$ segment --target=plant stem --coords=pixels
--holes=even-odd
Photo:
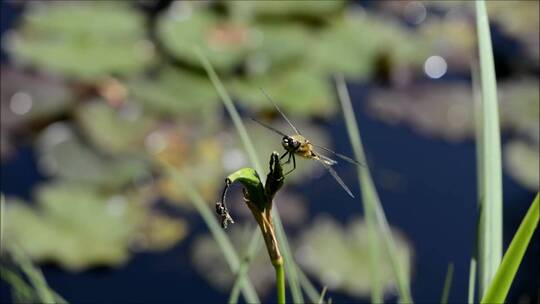
[[[259,250],[261,240],[256,230],[257,234],[253,234],[243,259],[242,260],[236,276],[236,279],[233,285],[229,299],[228,303],[231,304],[237,303],[242,285],[244,279],[247,275],[250,263],[252,259]]]
[[[261,181],[265,184],[265,176],[263,172],[261,164],[255,152],[254,146],[248,134],[240,116],[225,88],[211,64],[199,47],[195,47],[194,51],[200,60],[208,75],[219,95],[233,121],[234,125],[240,136],[245,149],[250,159],[252,165],[259,174]],[[294,303],[304,303],[302,294],[296,273],[297,266],[293,258],[280,218],[277,208],[274,206],[271,213],[275,223],[276,232],[278,240],[282,247],[284,257],[287,262],[285,266],[287,269],[287,273]]]
[[[181,172],[171,166],[167,165],[165,168],[166,172],[171,176],[176,183],[186,191],[186,194],[197,210],[207,225],[212,235],[221,249],[228,264],[233,273],[237,273],[239,271],[240,263],[239,258],[230,240],[223,230],[205,201],[197,190],[191,184],[188,179],[183,176]],[[247,302],[252,303],[261,303],[252,284],[246,276],[242,276],[242,292]]]
[[[277,299],[277,303],[280,304],[285,304],[286,300],[285,295],[285,279],[284,262],[282,258],[280,261],[277,261],[273,262],[276,274],[276,279]]]

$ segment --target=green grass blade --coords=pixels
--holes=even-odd
[[[230,304],[237,303],[239,298],[240,290],[242,286],[242,281],[244,277],[247,277],[247,271],[248,273],[250,263],[252,259],[259,250],[261,245],[262,245],[261,238],[256,236],[260,235],[259,234],[252,234],[251,240],[248,245],[245,256],[242,260],[238,271],[236,277],[235,281],[232,288],[228,303]]]
[[[477,202],[479,209],[477,220],[476,219],[475,234],[476,234],[474,243],[473,252],[470,260],[468,290],[468,303],[473,304],[474,303],[477,274],[477,266],[478,252],[480,251],[481,245],[479,242],[480,238],[480,231],[482,216],[481,210],[483,205],[482,201],[485,196],[483,192],[484,190],[483,163],[480,161],[483,154],[484,148],[483,137],[481,136],[483,128],[482,111],[482,101],[481,90],[479,82],[479,75],[478,64],[476,61],[471,64],[471,71],[472,87],[474,107],[475,130],[476,148],[476,162],[477,184]]]
[[[229,266],[234,273],[239,273],[240,263],[239,258],[230,240],[221,227],[213,213],[202,197],[185,177],[177,170],[171,167],[166,168],[168,174],[172,177],[175,182],[185,190],[186,194],[197,210],[207,225],[212,235],[220,247]],[[246,276],[242,276],[242,290],[247,302],[252,303],[261,303],[252,284]]]
[[[298,277],[301,286],[304,290],[309,299],[310,304],[311,303],[316,303],[320,297],[320,294],[304,273],[303,273],[301,269],[297,269]]]
[[[321,304],[325,303],[324,302],[324,298],[326,294],[327,290],[327,287],[325,286],[322,291],[319,299],[316,303]]]
[[[238,132],[252,164],[258,173],[264,184],[266,177],[255,151],[254,146],[240,117],[231,99],[211,64],[199,48],[195,48],[194,51],[199,58],[209,77],[219,95],[233,121],[233,123]],[[272,209],[272,214],[275,223],[278,240],[282,247],[282,251],[285,261],[285,269],[294,303],[304,303],[303,297],[298,280],[296,271],[297,267],[290,249],[279,215],[276,205]]]
[[[501,261],[502,255],[502,178],[500,133],[496,79],[488,17],[484,0],[476,0],[476,8],[477,30],[480,65],[480,77],[482,92],[482,130],[481,134],[483,146],[483,150],[481,155],[483,184],[483,199],[481,223],[479,262],[480,270],[480,292],[482,296],[490,283]]]
[[[447,304],[448,302],[450,292],[452,284],[453,279],[454,267],[453,263],[449,263],[446,274],[445,279],[443,290],[441,297],[441,304]]]
[[[360,185],[367,224],[371,224],[378,234],[382,239],[384,248],[390,260],[393,274],[398,290],[399,295],[401,302],[411,303],[412,301],[408,276],[404,271],[396,254],[396,246],[383,210],[370,173],[368,168],[357,122],[356,121],[349,94],[343,76],[338,76],[336,79],[338,95],[341,105],[346,124],[347,129],[356,160],[366,165],[365,167],[358,167],[358,173],[360,181]],[[382,290],[380,286],[372,290],[372,299],[377,299],[377,303],[382,302],[382,294],[380,294]],[[374,243],[370,237],[370,247],[378,248],[378,244]],[[377,269],[371,271],[374,275],[378,273]],[[377,278],[374,285],[381,284]],[[370,256],[376,249],[370,249]],[[378,255],[372,258],[378,258]]]
[[[195,52],[203,65],[211,81],[217,91],[231,118],[235,127],[238,132],[252,165],[258,173],[264,185],[266,176],[261,165],[261,163],[256,153],[253,143],[250,138],[240,116],[233,103],[230,97],[210,62],[205,56],[199,48],[195,48]]]
[[[41,270],[35,267],[32,262],[26,254],[16,245],[12,244],[9,250],[12,256],[15,263],[17,264],[28,279],[32,287],[34,288],[39,300],[45,303],[55,303],[55,294],[53,290],[49,287],[45,279]]]
[[[477,264],[475,258],[471,258],[470,262],[469,275],[468,295],[468,299],[467,303],[472,304],[474,303],[475,286],[476,276],[476,268]]]
[[[3,194],[0,194],[0,255],[1,255],[4,248],[4,232],[5,218],[4,220],[5,212],[5,199]]]
[[[502,262],[481,301],[483,303],[504,303],[508,292],[530,241],[538,225],[540,214],[539,194],[537,194],[535,198],[521,223],[508,248],[502,260]]]

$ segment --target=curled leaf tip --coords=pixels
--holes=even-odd
[[[220,218],[221,225],[223,229],[227,228],[229,223],[233,225],[234,221],[230,215],[226,206],[225,200],[226,196],[226,193],[232,182],[229,178],[225,178],[225,187],[223,191],[221,201],[216,202],[216,212],[217,214]]]

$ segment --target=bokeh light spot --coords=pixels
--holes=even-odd
[[[437,79],[442,77],[447,71],[447,64],[445,59],[440,56],[435,55],[430,57],[425,61],[424,68],[424,70],[427,76],[433,79]]]
[[[14,94],[13,95],[10,100],[10,109],[14,114],[23,115],[29,112],[31,109],[33,105],[33,101],[31,96],[27,93],[23,92],[18,92]]]

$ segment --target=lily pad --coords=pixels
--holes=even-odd
[[[240,103],[252,110],[273,109],[272,105],[259,88],[263,88],[282,109],[287,113],[293,116],[310,117],[314,115],[322,117],[328,117],[336,113],[337,109],[337,103],[332,85],[327,78],[327,77],[311,69],[307,65],[303,67],[291,67],[280,72],[265,74],[245,79],[237,79],[231,83],[230,88],[233,95],[237,96]]]
[[[253,33],[250,32],[247,26],[239,23],[233,23],[229,20],[217,16],[207,9],[197,7],[189,2],[173,3],[168,12],[158,21],[158,34],[165,48],[177,58],[193,65],[200,66],[200,61],[194,51],[194,47],[199,47],[210,61],[216,70],[223,71],[229,71],[242,62],[248,50],[254,46]]]
[[[299,1],[291,0],[273,1],[267,0],[260,1],[252,1],[240,2],[234,1],[226,2],[231,8],[231,10],[238,10],[240,6],[248,6],[252,14],[263,16],[273,16],[277,17],[290,16],[303,16],[321,19],[326,17],[343,9],[345,5],[345,0],[339,0],[326,1],[316,0]]]
[[[529,138],[536,142],[540,142],[540,85],[537,79],[532,79],[521,79],[504,82],[499,85],[499,97],[501,101],[501,116],[502,124],[513,130],[518,134]]]
[[[223,169],[223,149],[221,144],[217,138],[210,136],[202,136],[194,137],[173,129],[168,131],[164,130],[154,132],[151,136],[158,139],[164,143],[161,149],[154,151],[154,157],[159,161],[174,166],[190,179],[190,183],[195,187],[206,201],[213,204],[218,196],[218,192],[222,190],[223,180],[226,175]],[[167,176],[164,176],[159,179],[157,184],[162,195],[166,197],[167,201],[191,209],[192,206],[183,188],[176,183],[173,179]]]
[[[369,245],[367,227],[364,221],[360,219],[355,219],[350,222],[347,227],[342,227],[331,218],[318,218],[310,229],[304,232],[300,237],[298,249],[296,253],[297,261],[305,267],[306,271],[312,274],[319,280],[321,284],[331,289],[340,290],[357,297],[364,297],[370,295],[373,277],[370,272]],[[394,230],[392,234],[396,243],[397,253],[405,272],[410,276],[412,269],[412,258],[413,252],[411,247],[402,234]],[[396,287],[394,281],[390,262],[385,255],[379,255],[379,263],[376,267],[385,294],[394,292]],[[382,252],[382,246],[379,251]]]
[[[36,197],[39,204],[36,210],[21,202],[13,201],[7,203],[5,222],[6,245],[9,249],[10,243],[15,243],[34,259],[41,260],[54,261],[71,270],[81,270],[91,265],[117,265],[125,262],[129,255],[128,248],[130,236],[135,229],[137,214],[127,205],[136,203],[127,201],[125,197],[119,196],[108,196],[101,194],[94,188],[76,184],[53,184],[39,188]]]
[[[87,184],[68,182],[55,182],[38,187],[35,197],[37,202],[35,207],[16,199],[8,201],[5,219],[6,245],[8,249],[11,244],[21,247],[32,258],[39,261],[52,261],[72,271],[79,271],[94,266],[117,266],[127,261],[133,250],[164,250],[170,248],[187,235],[187,224],[181,219],[173,218],[152,209],[143,193],[135,192],[128,194],[106,194],[95,187]]]
[[[65,113],[72,105],[73,94],[64,82],[51,76],[43,75],[34,75],[12,68],[3,66],[1,69],[1,87],[2,123],[8,123],[15,120],[33,121],[38,120],[45,120]]]
[[[281,69],[304,59],[306,50],[311,48],[315,40],[315,36],[307,27],[297,24],[291,23],[287,24],[281,23],[272,23],[270,24],[254,24],[249,28],[254,34],[259,42],[256,48],[247,55],[245,64],[246,64],[247,73],[251,75],[263,74]]]
[[[468,85],[456,83],[444,84],[436,84],[422,84],[395,90],[380,89],[373,92],[368,104],[369,112],[376,117],[390,124],[404,123],[409,125],[419,133],[443,138],[453,141],[462,140],[473,136],[475,127],[473,113],[472,90]]]
[[[62,2],[53,4],[31,3],[28,11],[24,16],[22,24],[17,30],[8,36],[6,47],[15,60],[28,65],[52,71],[68,77],[73,77],[85,80],[94,80],[113,73],[125,75],[139,71],[153,59],[153,49],[150,42],[144,39],[144,20],[136,11],[124,4],[116,2],[76,2],[70,3]]]
[[[85,103],[77,108],[76,116],[84,132],[100,150],[109,152],[113,154],[139,151],[143,145],[145,136],[149,133],[156,123],[154,119],[144,115],[143,111],[135,104],[128,103],[118,110],[114,109],[102,100],[93,100]]]
[[[230,270],[221,250],[211,235],[205,234],[197,237],[192,247],[191,256],[194,265],[199,275],[206,279],[211,285],[220,290],[225,291],[229,291],[234,281],[235,276]],[[272,285],[275,279],[274,270],[265,249],[260,248],[259,252],[255,254],[253,260],[251,260],[248,275],[258,294],[263,295],[271,291]],[[253,229],[260,229],[255,225],[247,226],[237,225],[232,225],[227,231],[227,235],[230,237],[233,247],[237,249],[238,253],[242,256],[247,249],[248,243],[253,232]]]
[[[188,232],[188,228],[186,222],[180,219],[171,217],[156,211],[146,211],[138,227],[138,233],[135,235],[134,246],[137,250],[144,251],[161,251],[169,249],[187,236]]]
[[[514,140],[505,145],[504,152],[504,162],[509,174],[520,184],[531,191],[538,192],[540,185],[540,178],[538,169],[540,165],[539,154],[540,156],[540,150],[538,144],[531,144],[518,140]]]
[[[72,104],[72,94],[64,83],[53,78],[41,75],[33,75],[25,73],[10,67],[2,66],[1,71],[0,94],[1,98],[0,103],[0,113],[1,137],[0,152],[2,159],[9,156],[14,152],[16,144],[16,140],[29,129],[27,124],[39,122],[40,123],[54,118],[68,111]]]
[[[130,84],[130,90],[134,97],[134,102],[142,105],[143,109],[150,111],[162,116],[174,116],[186,119],[198,120],[197,123],[203,122],[209,120],[215,120],[215,114],[221,105],[218,98],[216,91],[207,77],[206,77],[180,69],[164,68],[153,78],[148,77],[135,80]]]
[[[149,174],[147,164],[142,160],[132,157],[125,156],[113,157],[109,157],[99,154],[82,143],[70,126],[64,123],[55,123],[47,127],[40,136],[37,141],[37,148],[39,152],[39,163],[40,169],[49,175],[56,176],[62,179],[95,185],[111,189],[116,189],[128,183],[145,177]]]
[[[394,20],[385,17],[368,15],[364,12],[352,10],[343,18],[334,20],[327,28],[322,31],[312,51],[307,55],[314,68],[327,74],[342,73],[350,78],[364,80],[371,76],[378,61],[384,58],[390,61],[391,68],[395,69],[418,66],[424,61],[428,53],[424,43],[412,32],[401,26]]]

